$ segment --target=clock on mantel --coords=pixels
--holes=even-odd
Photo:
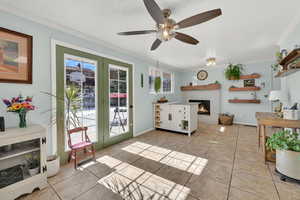
[[[208,77],[208,72],[204,70],[200,70],[197,74],[197,79],[200,80],[206,80]]]

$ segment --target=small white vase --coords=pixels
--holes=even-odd
[[[56,175],[56,173],[57,175],[60,169],[60,158],[59,156],[55,156],[54,160],[53,158],[49,159],[48,157],[47,162],[47,176],[48,178]]]

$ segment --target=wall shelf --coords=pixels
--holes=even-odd
[[[294,68],[288,69],[290,68],[289,65],[295,61],[300,58],[300,49],[294,49],[294,50],[290,52],[287,56],[282,59],[279,63],[283,68],[283,71],[279,72],[275,75],[276,78],[281,77],[285,77],[295,73],[296,72],[300,70],[300,62],[296,63],[294,66]]]
[[[285,68],[286,68],[288,64],[289,64],[295,60],[300,57],[300,49],[295,49],[289,53],[286,57],[282,59],[279,63],[281,65]]]
[[[19,156],[33,152],[38,151],[41,149],[38,147],[32,146],[28,146],[26,147],[20,148],[13,150],[10,151],[5,153],[1,153],[0,156],[0,161],[11,158]]]
[[[300,68],[297,68],[293,69],[287,70],[280,72],[279,72],[274,76],[277,78],[281,77],[285,77],[295,73],[299,71],[300,71]]]
[[[261,77],[261,75],[257,73],[253,73],[253,74],[246,75],[242,75],[240,76],[240,80],[251,79],[256,79]]]
[[[181,91],[189,91],[204,90],[218,90],[222,87],[221,86],[220,84],[210,84],[206,85],[202,85],[188,86],[183,86],[181,87]]]
[[[255,99],[231,99],[230,98],[229,103],[245,103],[260,104],[261,102],[261,100]]]
[[[231,87],[230,86],[229,91],[258,91],[262,88],[255,86],[253,87]]]

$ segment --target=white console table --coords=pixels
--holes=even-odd
[[[24,194],[31,193],[35,188],[44,189],[47,185],[47,180],[46,153],[46,129],[39,125],[33,125],[26,128],[9,128],[4,132],[0,132],[0,199],[7,200],[13,200],[20,196]],[[26,158],[33,154],[38,156],[40,161],[39,164],[39,172],[34,175],[30,175],[27,167],[26,166]],[[17,176],[13,176],[15,170],[8,170],[10,169],[14,169],[17,168],[16,172]],[[14,178],[7,178],[12,177]]]

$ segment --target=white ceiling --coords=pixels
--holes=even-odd
[[[152,29],[155,25],[154,21],[147,12],[142,0],[46,0],[0,0],[0,7],[12,8],[19,12],[27,13],[28,16],[39,18],[82,33],[88,36],[115,46],[140,56],[156,60],[174,67],[185,68],[194,67],[204,65],[205,59],[209,56],[216,56],[218,63],[231,62],[237,62],[272,59],[279,40],[286,35],[286,31],[292,22],[294,21],[300,5],[300,0],[222,0],[156,0],[161,8],[171,8],[173,13],[171,17],[177,21],[210,9],[221,8],[223,12],[222,16],[194,27],[185,29],[181,31],[196,38],[201,42],[196,46],[188,45],[174,39],[161,45],[159,49],[154,52],[149,50],[152,43],[157,35],[123,36],[116,35],[117,32],[135,30]]]

